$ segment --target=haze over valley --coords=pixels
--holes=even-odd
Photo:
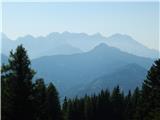
[[[136,86],[140,86],[145,78],[147,71],[150,67],[155,59],[157,59],[159,54],[157,50],[150,49],[134,40],[131,36],[127,35],[119,34],[115,34],[109,37],[105,37],[100,34],[96,34],[90,35],[83,33],[78,33],[62,32],[64,33],[53,32],[46,36],[34,37],[30,35],[27,35],[23,37],[19,37],[15,40],[11,40],[4,34],[2,34],[2,63],[7,63],[7,57],[11,49],[15,49],[18,45],[22,44],[27,49],[29,56],[32,60],[32,67],[37,70],[37,77],[43,77],[47,83],[52,82],[54,83],[60,92],[61,97],[67,96],[71,97],[78,96],[76,95],[82,96],[87,93],[89,94],[96,93],[102,89],[108,89],[112,90],[114,86],[119,85],[127,93],[128,89],[134,90]]]

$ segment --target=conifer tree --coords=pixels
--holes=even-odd
[[[1,78],[1,119],[4,120],[11,120],[13,111],[13,102],[12,97],[13,99],[13,94],[10,88],[10,85],[8,79],[6,78],[2,75]],[[2,72],[1,74],[3,74]]]
[[[118,86],[114,88],[111,96],[112,111],[113,116],[112,114],[113,118],[113,119],[118,120],[124,120],[124,113],[123,115],[124,111],[124,96],[122,92],[121,94],[120,87]]]
[[[97,113],[99,117],[99,119],[111,119],[110,116],[110,94],[108,90],[104,90],[106,91],[102,90],[100,94],[98,96],[98,113]]]
[[[144,82],[142,88],[142,92],[143,108],[144,108],[143,111],[144,120],[154,119],[152,118],[158,116],[159,118],[160,112],[160,101],[159,103],[160,99],[160,59],[158,60],[156,60],[154,64],[152,66],[148,72],[147,78]]]
[[[34,119],[37,120],[43,120],[45,119],[44,115],[45,116],[44,112],[45,113],[44,109],[45,109],[46,92],[46,87],[43,79],[37,79],[33,85],[33,98],[34,112],[35,110],[34,115]]]
[[[63,114],[63,118],[64,120],[68,120],[68,101],[66,95],[63,102],[62,110]]]
[[[85,102],[85,111],[84,112],[85,116],[85,120],[92,120],[93,118],[93,106],[91,101],[91,97],[90,97],[86,95],[85,96],[84,98]]]
[[[125,114],[126,115],[124,115],[126,120],[131,120],[132,118],[133,110],[132,99],[132,95],[130,89],[128,93],[128,94],[125,98],[125,102],[124,100],[125,104],[125,112],[124,110]]]
[[[34,75],[34,71],[32,70],[30,65],[30,61],[28,57],[27,53],[25,49],[21,44],[20,46],[18,46],[15,52],[11,51],[10,54],[9,58],[8,65],[4,65],[2,69],[4,69],[4,78],[8,80],[7,81],[9,86],[9,88],[12,93],[11,100],[12,98],[12,120],[28,120],[28,119],[32,120],[32,116],[33,116],[31,100],[32,100],[32,79]],[[10,104],[9,102],[8,104]]]
[[[58,93],[55,87],[52,83],[50,83],[47,88],[46,93],[45,108],[45,119],[48,120],[58,120],[62,119],[61,116],[61,109],[59,100]]]

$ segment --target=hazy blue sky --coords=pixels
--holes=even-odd
[[[14,39],[18,37],[23,35],[30,34],[36,36],[49,34],[51,32],[62,32],[66,31],[73,32],[84,32],[89,34],[93,34],[98,32],[105,36],[108,36],[117,33],[127,34],[130,35],[138,41],[151,48],[158,49],[159,33],[159,3],[153,2],[91,2],[81,2],[73,3],[68,3],[3,3],[2,8],[2,31],[10,38]]]

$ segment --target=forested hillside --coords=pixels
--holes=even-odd
[[[65,97],[64,102],[61,104],[59,100],[59,96],[55,86],[52,83],[46,84],[42,78],[35,79],[34,77],[36,73],[31,67],[31,63],[29,59],[26,51],[24,47],[21,45],[16,48],[16,51],[11,51],[8,60],[8,64],[3,65],[1,69],[1,82],[2,86],[1,97],[1,119],[4,120],[160,120],[160,63],[160,59],[156,60],[148,72],[147,76],[143,83],[141,88],[136,88],[133,93],[129,91],[126,96],[118,85],[114,87],[113,91],[103,90],[98,94],[94,94],[90,96],[86,96],[81,98],[77,97],[72,99]],[[48,71],[52,71],[49,68]]]

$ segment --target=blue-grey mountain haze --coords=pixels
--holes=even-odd
[[[132,64],[129,64],[120,68],[113,72],[109,74],[104,75],[97,78],[90,83],[83,87],[78,91],[78,95],[81,96],[85,96],[83,95],[88,94],[99,93],[102,89],[105,90],[105,89],[112,90],[115,86],[119,85],[122,90],[126,94],[129,90],[133,91],[138,85],[140,88],[143,82],[146,77],[147,71],[148,70],[139,65],[134,63],[130,63]]]
[[[145,78],[144,73],[150,67],[153,62],[153,59],[146,58],[144,57],[140,57],[123,52],[116,48],[107,46],[106,44],[102,43],[101,44],[97,46],[92,50],[88,52],[70,55],[60,55],[48,56],[39,58],[32,60],[32,64],[33,66],[37,71],[37,77],[44,77],[47,82],[52,81],[54,82],[60,92],[60,95],[63,96],[67,95],[68,96],[73,96],[77,95],[80,90],[85,86],[88,84],[92,83],[96,78],[113,73],[117,70],[119,71],[120,68],[129,64],[134,64],[141,66],[142,67],[136,67],[134,68],[141,72],[140,73],[136,75],[136,74],[131,75],[129,74],[122,74],[127,76],[126,78],[130,78],[131,82],[127,83],[129,84],[122,89],[127,90],[128,86],[132,86],[132,89],[135,88],[142,79],[138,79],[143,77]],[[134,66],[132,65],[133,66],[128,66],[128,70],[131,70],[130,73],[132,72]],[[140,70],[143,66],[144,70]],[[114,79],[113,82],[114,86],[115,84]],[[123,75],[121,78],[125,78]],[[133,76],[137,79],[133,79]],[[124,80],[120,79],[120,82]],[[129,83],[135,83],[134,85]],[[103,79],[106,80],[108,79]]]
[[[158,58],[159,54],[158,51],[150,49],[139,43],[130,36],[128,35],[119,34],[115,34],[111,36],[106,38],[100,34],[89,35],[84,33],[76,33],[64,32],[62,33],[54,32],[52,33],[51,33],[46,36],[34,37],[30,35],[27,35],[23,37],[20,37],[15,40],[14,41],[9,39],[6,35],[2,34],[2,53],[6,55],[8,55],[11,49],[15,49],[17,45],[21,44],[25,45],[24,46],[28,51],[29,55],[31,59],[40,57],[45,56],[61,54],[67,55],[65,54],[72,54],[77,53],[86,52],[92,49],[96,46],[101,43],[105,43],[110,46],[112,46],[118,48],[123,51],[139,56],[154,58]]]
[[[36,70],[37,74],[35,78],[42,77],[48,83],[52,81],[58,89],[62,98],[65,96],[73,97],[78,95],[81,96],[86,93],[91,94],[94,92],[98,93],[99,90],[108,88],[111,89],[116,85],[120,85],[126,93],[130,87],[132,91],[136,86],[140,86],[142,82],[145,78],[147,71],[155,59],[158,58],[158,51],[150,49],[139,43],[130,36],[129,35],[115,34],[109,37],[105,37],[100,34],[89,35],[84,33],[78,33],[62,32],[64,33],[53,32],[46,36],[34,37],[30,35],[25,36],[21,37],[14,41],[9,39],[6,35],[2,34],[2,62],[5,63],[7,62],[7,56],[11,49],[15,49],[17,45],[22,44],[28,51],[29,55],[32,59],[32,67]]]

